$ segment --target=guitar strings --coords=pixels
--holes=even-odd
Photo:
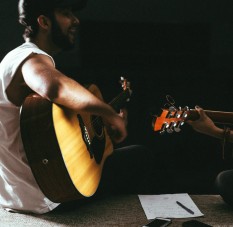
[[[127,95],[126,92],[127,94],[128,90],[129,89],[125,90],[122,92],[116,97],[114,97],[116,98],[112,100],[109,104],[110,105],[117,102],[119,100],[125,95]],[[98,126],[99,122],[99,119],[102,117],[98,116],[96,118],[88,124],[86,126],[87,129],[90,129],[92,125],[93,126]]]

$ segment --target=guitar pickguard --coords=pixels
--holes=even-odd
[[[100,164],[102,160],[105,149],[106,140],[104,128],[101,118],[95,116],[91,116],[91,120],[89,124],[91,124],[91,128],[93,131],[92,139],[88,131],[88,129],[85,124],[81,116],[82,115],[77,115],[77,119],[78,118],[81,130],[83,139],[90,154],[90,158],[94,158],[96,162],[96,163]]]

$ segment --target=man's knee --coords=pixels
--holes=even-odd
[[[215,186],[217,191],[222,197],[225,202],[231,205],[233,205],[233,170],[227,170],[229,171],[224,171],[218,174],[217,178],[216,176]]]

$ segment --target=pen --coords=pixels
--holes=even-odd
[[[188,208],[178,201],[176,201],[177,204],[185,210],[191,214],[194,214],[194,212]]]

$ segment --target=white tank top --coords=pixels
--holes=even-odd
[[[0,65],[0,206],[7,210],[18,212],[26,212],[42,214],[50,211],[60,204],[51,202],[41,191],[33,176],[32,172],[27,162],[27,161],[23,146],[20,133],[20,108],[11,103],[8,99],[6,93],[7,88],[14,76],[20,64],[32,53],[43,54],[49,56],[54,63],[53,58],[38,48],[34,43],[27,42],[8,53],[2,61]]]

